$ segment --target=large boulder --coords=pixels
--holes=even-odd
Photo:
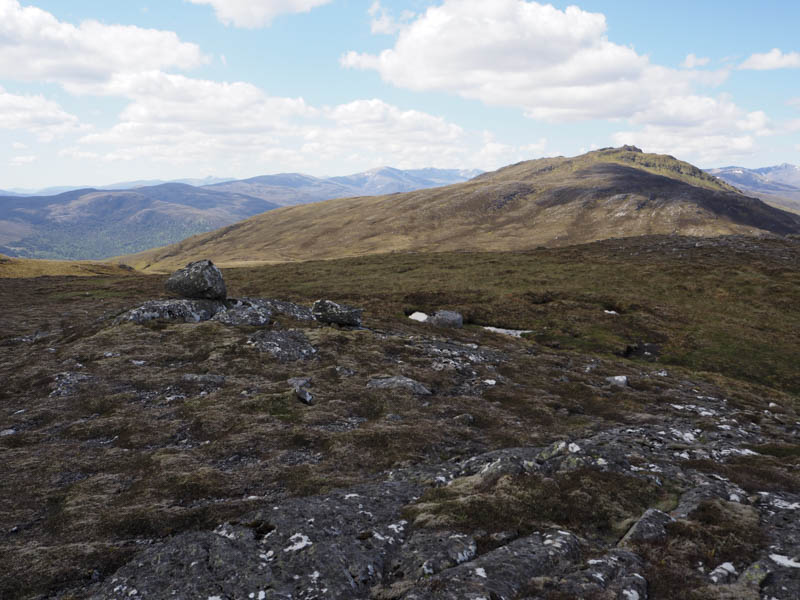
[[[227,295],[226,288],[221,271],[209,260],[202,260],[190,263],[185,267],[173,273],[166,282],[165,286],[168,292],[185,298],[194,299],[225,300]]]
[[[239,326],[263,326],[269,324],[272,313],[266,303],[258,299],[242,298],[244,299],[230,299],[225,302],[226,309],[213,316],[212,320],[220,322],[226,325]]]
[[[428,318],[427,322],[435,326],[441,327],[460,328],[463,326],[463,318],[461,314],[455,311],[441,310]]]
[[[346,326],[360,326],[362,317],[363,310],[339,304],[329,300],[317,300],[312,307],[312,313],[317,321],[328,324],[334,324]]]

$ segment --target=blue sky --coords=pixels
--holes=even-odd
[[[292,170],[318,175],[346,174],[381,166],[493,169],[520,160],[556,155],[574,155],[593,148],[633,143],[650,152],[668,153],[706,168],[734,164],[751,167],[800,162],[800,2],[645,2],[629,0],[538,3],[530,0],[178,0],[112,2],[95,0],[0,0],[0,189],[111,183],[138,179],[218,176],[245,177]]]

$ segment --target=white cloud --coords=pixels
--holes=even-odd
[[[787,105],[800,109],[800,97],[796,97],[798,98],[793,98],[788,100],[786,103]]]
[[[610,42],[606,36],[607,25],[603,15],[584,11],[573,5],[562,11],[551,6],[520,0],[445,0],[443,5],[432,7],[399,31],[394,47],[375,55],[349,51],[340,61],[344,67],[377,70],[383,79],[398,86],[416,90],[445,90],[489,104],[520,107],[531,117],[552,120],[574,120],[596,118],[623,118],[646,108],[653,99],[668,95],[687,94],[694,74],[652,65],[647,57],[638,55],[632,48]]]
[[[326,4],[332,0],[187,0],[194,4],[209,5],[214,8],[217,18],[226,25],[232,25],[243,28],[256,28],[269,25],[274,18],[281,14],[307,12],[316,7]]]
[[[771,135],[774,131],[766,114],[761,111],[745,112],[726,96],[715,98],[699,96],[665,98],[649,110],[636,115],[631,123],[643,125],[640,129],[615,133],[612,137],[616,144],[633,144],[652,152],[671,154],[707,165],[711,165],[723,160],[749,155],[757,149],[757,137]]]
[[[710,58],[706,57],[697,57],[695,54],[691,53],[686,56],[686,57],[682,64],[682,66],[686,68],[691,69],[708,65],[710,62]]]
[[[7,92],[0,86],[0,129],[19,130],[31,132],[41,140],[46,142],[67,133],[79,130],[81,126],[77,117],[64,111],[58,104],[39,95],[17,95]],[[18,144],[14,144],[14,148],[19,148]]]
[[[0,77],[13,80],[59,82],[72,91],[80,91],[88,84],[99,84],[115,74],[173,67],[184,69],[208,62],[196,44],[181,42],[174,32],[145,29],[133,26],[108,25],[93,21],[86,21],[77,26],[59,21],[51,14],[33,6],[21,6],[17,0],[0,0]]]
[[[368,10],[368,14],[372,17],[371,24],[371,32],[374,34],[394,34],[401,30],[415,15],[415,13],[407,10],[403,11],[398,19],[392,16],[381,4],[379,0],[375,0]]]
[[[800,131],[800,119],[795,119],[788,121],[786,124],[786,130],[790,132]]]
[[[800,52],[795,52],[783,53],[780,49],[775,48],[766,53],[754,54],[739,65],[738,69],[763,70],[770,70],[786,68],[800,68]]]
[[[431,166],[491,168],[526,158],[534,148],[497,147],[477,132],[469,132],[441,117],[415,110],[405,110],[376,99],[363,99],[331,107],[312,107],[299,98],[272,97],[247,82],[223,83],[189,78],[182,75],[151,72],[114,78],[109,86],[117,93],[132,98],[132,102],[121,112],[119,122],[110,128],[83,136],[76,145],[62,150],[61,154],[72,158],[113,161],[148,161],[235,173],[249,174],[290,170],[309,172],[329,172],[334,164],[339,172],[360,170],[386,164],[406,168]]]
[[[20,142],[16,142],[12,143],[12,148],[16,150],[23,150],[28,148],[29,147],[25,144]]]
[[[30,164],[35,163],[38,157],[34,155],[23,155],[14,157],[8,162],[12,166],[21,166]]]

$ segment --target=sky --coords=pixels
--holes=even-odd
[[[628,0],[541,3],[529,0],[0,0],[0,189],[109,184],[122,181],[216,176],[242,178],[281,172],[299,172],[320,176],[349,174],[383,166],[493,169],[522,160],[559,155],[571,156],[602,147],[633,144],[648,152],[667,153],[705,168],[734,165],[752,168],[783,163],[800,164],[800,3],[787,0],[641,2]]]

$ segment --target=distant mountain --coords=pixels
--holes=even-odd
[[[790,185],[796,187],[800,187],[800,166],[785,163],[780,165],[755,169],[755,171],[765,177],[768,181]]]
[[[601,149],[575,158],[558,157],[518,163],[456,185],[374,197],[356,197],[278,209],[210,233],[198,235],[173,245],[122,258],[129,265],[154,271],[168,271],[197,258],[208,258],[223,264],[323,259],[392,252],[523,250],[544,246],[564,246],[611,238],[658,234],[709,236],[729,234],[800,233],[800,217],[744,195],[725,182],[671,156],[647,154],[635,147]]]
[[[800,212],[800,167],[788,164],[754,169],[733,166],[713,169],[709,169],[707,172],[732,185],[746,193],[755,196],[780,208]]]
[[[15,257],[69,259],[99,259],[138,251],[175,242],[189,236],[214,229],[277,207],[270,202],[242,194],[218,191],[176,183],[120,191],[87,189],[69,191],[54,196],[0,197],[0,253]]]
[[[0,197],[5,196],[52,196],[75,190],[87,189],[110,190],[124,190],[161,185],[167,183],[181,183],[198,187],[232,180],[232,178],[222,178],[210,176],[204,178],[165,180],[141,180],[122,182],[99,186],[95,185],[69,186],[60,186],[36,189],[13,188],[10,190],[0,190]]]
[[[402,170],[389,167],[384,167],[360,173],[344,176],[321,178],[295,173],[261,176],[207,186],[212,189],[241,193],[258,197],[283,206],[302,204],[336,198],[390,194],[448,185],[464,182],[482,173],[477,170],[434,169]]]

